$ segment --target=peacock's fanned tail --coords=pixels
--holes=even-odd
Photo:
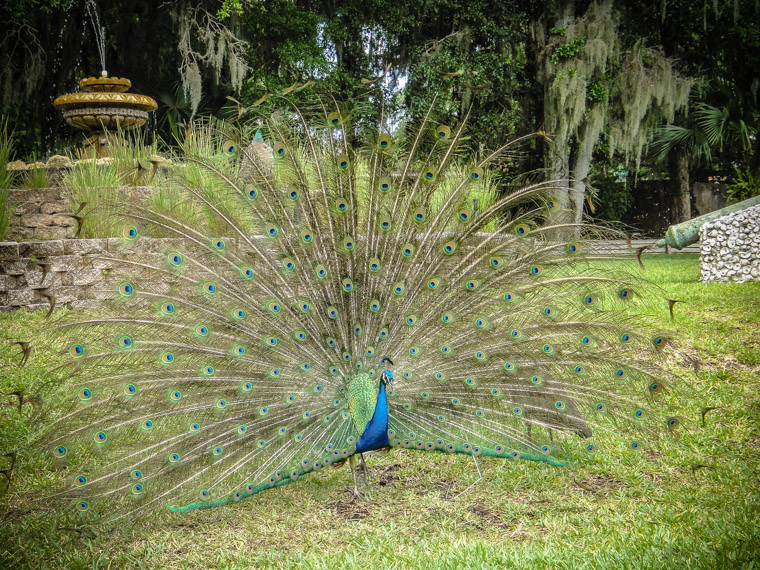
[[[359,120],[335,108],[310,123],[297,111],[289,121],[267,118],[263,138],[249,145],[229,128],[205,124],[188,133],[175,179],[150,202],[113,205],[114,213],[124,220],[122,248],[110,257],[124,269],[112,272],[101,307],[55,330],[76,380],[68,406],[49,411],[55,420],[44,440],[45,451],[66,467],[68,485],[54,496],[75,508],[117,519],[168,507],[183,510],[226,504],[291,481],[354,454],[367,412],[362,403],[376,396],[384,356],[394,360],[395,385],[389,392],[389,441],[395,447],[531,459],[558,465],[603,446],[603,434],[612,429],[630,434],[631,449],[645,445],[666,422],[645,406],[664,386],[655,353],[666,342],[629,308],[639,302],[644,286],[636,277],[589,266],[588,238],[609,234],[589,226],[569,227],[553,215],[553,183],[539,183],[499,196],[493,189],[488,166],[512,150],[506,146],[467,164],[461,159],[466,124],[439,126],[426,116],[406,138],[380,130],[364,140],[355,128]],[[559,242],[553,236],[575,232],[579,239]]]

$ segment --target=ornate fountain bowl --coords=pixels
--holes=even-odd
[[[157,109],[157,102],[150,97],[126,92],[131,86],[131,82],[125,78],[103,76],[97,78],[93,77],[85,78],[80,82],[83,92],[60,95],[54,100],[53,105],[62,111],[63,117],[69,125],[82,130],[117,129],[128,130],[141,126],[147,121],[149,114]]]

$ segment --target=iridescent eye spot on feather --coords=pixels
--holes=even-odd
[[[368,264],[368,268],[373,272],[378,272],[381,267],[381,263],[379,259],[379,258],[374,257],[369,260]]]
[[[419,354],[420,352],[420,348],[418,347],[411,347],[409,350],[409,354],[413,356]]]
[[[336,162],[338,169],[342,171],[346,171],[349,169],[350,163],[349,158],[344,155],[342,155],[337,158]]]
[[[385,150],[389,148],[391,144],[391,138],[389,134],[381,134],[377,140],[377,145],[381,150]]]
[[[557,411],[562,411],[566,410],[566,403],[562,401],[556,401],[554,405],[555,409],[559,410]]]
[[[166,302],[161,305],[161,310],[163,313],[168,315],[174,313],[175,308],[172,302]]]
[[[457,398],[452,398],[451,401],[452,405],[457,406],[459,406],[461,403],[459,399]]]
[[[517,451],[513,451],[509,454],[511,458],[517,460],[521,458],[521,454]]]
[[[485,352],[481,351],[476,351],[474,354],[475,358],[478,360],[487,360],[487,356]]]
[[[472,217],[472,211],[467,208],[463,208],[457,212],[457,218],[460,223],[469,223]]]
[[[306,340],[307,336],[307,335],[304,331],[300,330],[296,331],[294,331],[293,335],[294,339],[298,341],[302,341]]]
[[[620,339],[623,344],[631,344],[633,341],[633,336],[629,333],[624,333],[620,335]]]
[[[217,251],[222,251],[224,250],[226,246],[225,242],[221,239],[217,239],[212,242],[214,249],[219,250]]]
[[[246,312],[242,309],[235,309],[233,312],[233,317],[238,320],[243,320],[246,316]]]
[[[180,400],[182,396],[181,392],[177,390],[173,390],[175,391],[170,392],[170,400],[176,402]]]
[[[144,489],[142,485],[137,483],[132,486],[131,491],[133,495],[138,495],[142,493]]]
[[[144,420],[141,424],[141,429],[145,431],[148,431],[152,429],[154,424],[151,420]]]
[[[301,232],[300,237],[302,242],[306,244],[310,244],[313,240],[313,236],[312,232],[308,230],[305,230]]]
[[[293,394],[288,394],[285,398],[285,403],[287,404],[291,404],[295,402],[296,398],[297,397]]]
[[[76,504],[78,510],[82,512],[86,511],[89,507],[88,503],[85,501],[81,501]]]
[[[668,417],[666,420],[666,424],[669,429],[675,429],[679,427],[680,425],[680,421],[678,418],[674,417]]]
[[[244,267],[240,269],[241,273],[241,274],[244,279],[252,279],[254,276],[254,272],[252,268],[248,267]]]
[[[266,235],[270,238],[275,238],[278,236],[279,232],[279,228],[275,225],[271,223],[267,223],[269,224],[266,224],[265,231]]]
[[[598,301],[598,297],[596,295],[590,294],[586,294],[583,298],[583,304],[586,306],[592,306],[596,305]]]
[[[547,317],[554,317],[556,314],[556,310],[552,307],[544,307],[546,308],[542,309],[542,314]]]
[[[207,490],[201,490],[198,496],[201,501],[205,501],[209,499],[210,495],[209,491]]]
[[[246,381],[241,384],[241,390],[246,393],[251,391],[253,386],[251,382],[247,381]]]
[[[80,487],[84,486],[87,482],[87,478],[83,475],[79,475],[74,478],[74,485],[78,487]]]
[[[494,256],[489,259],[489,266],[494,269],[500,268],[503,264],[503,258],[499,256]]]
[[[94,434],[93,439],[96,444],[101,444],[107,441],[107,435],[105,432],[99,431]]]
[[[521,223],[517,225],[516,225],[513,231],[514,234],[519,237],[523,237],[529,234],[530,232],[530,228],[527,224]]]
[[[197,423],[191,423],[190,425],[189,423],[188,430],[191,432],[199,432],[200,430],[200,425]]]
[[[291,272],[295,270],[296,266],[294,261],[290,258],[285,258],[281,261],[283,269],[287,272]]]
[[[649,383],[648,389],[650,393],[654,394],[658,394],[662,392],[664,388],[662,383],[656,381]]]
[[[403,294],[405,287],[403,282],[398,282],[394,284],[393,289],[393,293],[398,296],[399,295]]]
[[[334,366],[329,368],[329,373],[332,375],[337,375],[339,371],[340,370],[336,367]]]
[[[493,388],[491,391],[491,393],[494,397],[499,398],[501,395],[501,390],[498,388]]]
[[[85,349],[83,345],[79,344],[75,344],[71,346],[69,351],[72,357],[77,358],[78,358],[82,357],[85,353]]]
[[[278,345],[278,340],[275,336],[270,336],[265,339],[265,344],[270,347],[274,347]]]
[[[369,308],[371,312],[375,313],[379,311],[381,307],[380,301],[376,299],[372,299],[369,305]]]
[[[602,413],[606,412],[607,408],[605,404],[603,403],[597,403],[595,406],[595,410],[598,412]]]
[[[543,270],[542,266],[538,265],[535,265],[531,267],[530,272],[532,275],[536,276],[541,274]]]
[[[580,253],[581,253],[582,249],[580,244],[576,242],[571,242],[566,245],[566,252],[570,255],[576,255]]]
[[[172,352],[166,352],[162,354],[161,358],[161,362],[164,364],[170,364],[174,362],[175,358]]]
[[[445,448],[447,452],[452,453],[456,451],[456,447],[452,444],[448,444]]]
[[[642,420],[645,418],[645,414],[644,410],[640,409],[636,409],[638,410],[635,410],[634,415],[637,420]]]
[[[123,227],[122,234],[124,238],[130,241],[135,240],[139,235],[137,228],[133,226],[130,225]]]
[[[474,279],[470,280],[468,280],[465,285],[465,289],[468,291],[474,291],[478,289],[481,283],[480,280]]]
[[[215,406],[217,409],[221,409],[225,408],[227,404],[226,400],[222,399],[218,399],[215,404]]]
[[[401,252],[403,257],[407,259],[412,257],[414,254],[416,249],[414,245],[410,243],[409,243],[402,245],[402,249]]]
[[[456,251],[458,247],[457,241],[449,240],[443,244],[442,248],[445,255],[453,255]]]
[[[595,343],[594,342],[593,338],[589,336],[586,336],[582,337],[581,341],[584,346],[591,346]]]
[[[487,328],[489,323],[485,319],[481,318],[477,318],[474,323],[476,328]]]
[[[475,181],[477,181],[481,179],[483,175],[483,169],[480,167],[475,167],[470,171],[469,176],[470,180]]]
[[[385,215],[383,215],[378,219],[379,225],[382,230],[386,232],[390,230],[392,226],[392,222],[390,217]]]
[[[53,449],[53,453],[56,458],[61,458],[65,457],[67,453],[67,449],[65,447],[61,446],[57,446]]]
[[[522,338],[523,334],[522,331],[518,330],[519,329],[515,329],[511,331],[510,331],[509,335],[511,339],[516,340]]]
[[[453,322],[455,318],[453,314],[449,313],[444,313],[441,317],[440,319],[442,322],[447,324]]]
[[[300,364],[299,367],[302,371],[307,371],[311,369],[311,367],[310,363],[306,362],[304,362]]]
[[[202,284],[202,289],[204,293],[211,295],[215,294],[217,292],[217,288],[215,284],[212,282],[207,282]]]
[[[392,187],[392,181],[390,177],[386,176],[379,178],[379,185],[378,183],[379,189],[383,192],[388,192]]]
[[[387,327],[382,327],[378,334],[378,338],[381,340],[385,339],[389,335],[389,331]]]
[[[451,128],[445,125],[440,125],[436,127],[435,134],[437,138],[443,140],[447,139],[451,134]]]
[[[426,167],[422,174],[423,178],[426,182],[431,183],[435,180],[437,176],[437,172],[435,168],[431,167]]]
[[[662,348],[668,344],[668,339],[665,337],[661,335],[656,335],[658,336],[653,337],[652,341],[653,345],[657,348]]]
[[[123,391],[124,395],[129,396],[134,396],[137,392],[137,387],[133,384],[128,384],[124,386]]]
[[[335,207],[338,211],[342,213],[347,211],[348,209],[348,203],[345,198],[341,197],[337,197],[334,203]]]
[[[513,302],[516,300],[516,296],[514,293],[508,292],[503,295],[503,299],[508,302]]]
[[[208,335],[209,331],[209,329],[204,325],[201,324],[196,326],[194,331],[197,336],[204,337]]]
[[[443,345],[442,347],[441,345],[440,351],[444,354],[448,354],[453,350],[447,345]]]
[[[615,377],[621,380],[626,378],[627,377],[627,373],[625,369],[621,368],[620,368],[615,371]]]
[[[348,293],[354,290],[354,285],[352,279],[346,277],[341,280],[341,284],[344,291]]]
[[[240,356],[244,355],[246,350],[244,346],[240,345],[237,345],[233,350],[233,354]]]
[[[618,290],[618,295],[620,299],[624,300],[628,300],[632,297],[632,293],[630,289],[624,287]]]
[[[257,198],[258,194],[258,192],[254,186],[250,184],[246,186],[244,191],[247,197],[251,200],[253,200]]]
[[[133,296],[135,290],[133,285],[128,282],[122,282],[119,286],[118,290],[121,296],[125,297],[129,297]]]
[[[434,375],[437,381],[438,380],[440,382],[444,382],[448,379],[447,378],[445,374],[441,372],[436,372]]]
[[[282,157],[286,156],[287,152],[285,145],[281,142],[277,142],[274,146],[273,151],[275,156],[278,157],[282,158]]]
[[[630,446],[632,450],[637,451],[640,449],[640,443],[635,441],[631,442]]]
[[[321,279],[325,278],[327,275],[327,271],[324,265],[317,265],[314,270],[317,277]]]
[[[415,222],[420,223],[424,222],[427,217],[427,215],[426,211],[422,208],[416,208],[412,213],[412,217]]]
[[[542,376],[538,375],[535,375],[531,377],[531,383],[536,386],[541,386],[544,384],[544,380]]]
[[[233,141],[229,140],[222,145],[222,149],[225,155],[231,156],[235,154],[237,151],[237,146]]]
[[[289,200],[294,201],[298,200],[298,192],[296,188],[291,186],[287,191],[286,189],[286,194]]]
[[[585,450],[588,454],[593,455],[596,451],[596,446],[592,444],[590,444],[585,447]]]
[[[415,315],[408,315],[405,320],[406,325],[409,326],[413,326],[417,323],[418,319],[419,318]]]
[[[522,408],[518,406],[514,406],[512,410],[513,415],[517,417],[522,417],[524,413]]]
[[[202,369],[202,371],[203,375],[207,376],[211,376],[214,374],[215,370],[212,366],[207,366]]]
[[[182,256],[179,253],[173,252],[168,255],[168,261],[171,266],[179,266],[181,265],[183,260]]]
[[[333,306],[328,306],[326,310],[327,316],[331,319],[337,319],[338,315],[338,313],[337,309]]]
[[[341,122],[341,114],[336,111],[330,113],[327,117],[327,122],[330,127],[338,127]]]
[[[176,453],[172,453],[168,455],[168,461],[171,463],[175,463],[179,461],[180,457],[180,455]]]
[[[477,385],[476,379],[469,377],[465,379],[465,384],[471,387],[473,387]]]
[[[513,362],[509,361],[508,361],[503,364],[503,366],[504,370],[508,372],[512,372],[516,371],[517,367],[516,366]]]
[[[576,365],[573,369],[575,373],[581,375],[585,373],[585,368],[581,365]]]
[[[87,388],[83,388],[78,392],[78,396],[80,400],[85,401],[89,401],[92,397],[92,392],[91,390]]]

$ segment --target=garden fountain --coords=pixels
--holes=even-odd
[[[128,92],[132,82],[127,78],[109,77],[105,67],[104,29],[100,26],[94,0],[88,0],[85,5],[93,25],[98,46],[102,71],[100,77],[89,77],[80,81],[82,92],[61,95],[54,100],[53,106],[62,111],[64,119],[71,126],[91,133],[86,140],[85,145],[94,145],[99,155],[107,154],[108,140],[120,130],[128,130],[144,125],[150,113],[157,109],[157,102],[150,97]]]

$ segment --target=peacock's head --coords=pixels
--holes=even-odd
[[[381,375],[381,380],[385,385],[388,390],[393,390],[393,381],[394,379],[393,374],[389,367],[394,365],[391,359],[385,356],[381,361],[381,365],[385,367]],[[386,360],[389,365],[386,365]]]

